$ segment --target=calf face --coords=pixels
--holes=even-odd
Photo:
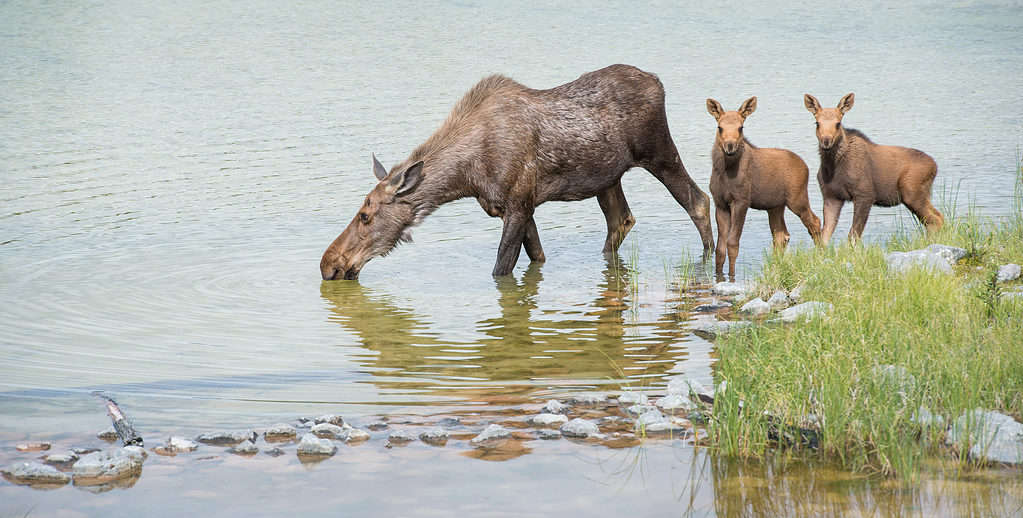
[[[845,136],[841,123],[843,117],[854,105],[854,93],[849,93],[840,100],[836,108],[822,108],[818,100],[810,94],[805,94],[804,99],[805,106],[816,119],[816,133],[821,149],[829,150]]]

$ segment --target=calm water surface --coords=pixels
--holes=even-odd
[[[760,102],[745,131],[760,146],[787,147],[817,168],[813,120],[801,104],[806,91],[830,105],[852,90],[858,102],[845,121],[878,141],[922,148],[940,164],[934,197],[948,210],[973,206],[987,216],[1008,214],[1017,149],[1023,139],[1023,7],[1017,2],[883,4],[814,10],[772,3],[685,7],[612,2],[586,9],[558,3],[535,7],[497,7],[473,2],[345,5],[326,3],[208,4],[185,1],[144,7],[134,3],[3,3],[0,13],[0,463],[33,458],[12,449],[19,440],[51,440],[58,447],[95,444],[94,433],[109,424],[92,390],[116,396],[152,446],[170,434],[192,435],[215,428],[256,427],[332,411],[362,425],[386,416],[396,427],[460,416],[467,435],[489,422],[517,423],[540,402],[569,393],[633,388],[661,394],[668,376],[680,374],[711,383],[714,346],[688,331],[692,306],[707,294],[678,284],[681,275],[708,281],[695,228],[663,187],[642,169],[627,174],[623,185],[638,222],[615,260],[600,256],[606,227],[595,201],[546,204],[536,214],[549,262],[530,268],[523,257],[513,279],[490,278],[501,226],[469,199],[444,206],[413,232],[417,241],[367,265],[358,283],[319,281],[319,255],[348,222],[372,184],[370,152],[391,166],[427,137],[464,92],[487,73],[503,73],[538,89],[554,86],[611,63],[625,62],[657,73],[666,86],[669,123],[685,164],[702,189],[708,186],[714,124],[703,101],[712,96],[731,109],[753,94]],[[44,493],[0,481],[0,515],[212,514],[261,515],[323,510],[382,515],[507,515],[564,512],[595,515],[916,514],[1013,514],[1023,501],[1018,479],[993,471],[959,483],[944,482],[940,466],[909,490],[820,467],[742,466],[710,457],[688,440],[658,440],[621,448],[561,441],[520,441],[514,451],[482,459],[460,439],[444,447],[385,448],[382,433],[319,464],[301,464],[294,456],[239,458],[211,448],[212,459],[151,457],[135,486],[94,495],[69,487]],[[741,270],[751,276],[770,243],[766,214],[751,210],[742,242]],[[915,223],[904,208],[874,209],[865,237],[877,241]],[[790,213],[793,246],[807,246],[808,238]],[[848,208],[835,237],[845,236],[852,216]],[[816,212],[822,203],[814,179],[809,192]]]

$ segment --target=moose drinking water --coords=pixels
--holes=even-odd
[[[854,207],[853,221],[849,234],[849,240],[858,240],[862,234],[872,205],[888,207],[903,203],[930,232],[940,229],[943,224],[943,215],[930,203],[931,188],[937,172],[937,165],[931,157],[919,150],[902,147],[875,144],[862,133],[842,125],[842,118],[853,106],[855,94],[849,93],[840,100],[836,108],[823,108],[814,96],[805,93],[804,104],[816,119],[816,132],[819,144],[820,164],[818,179],[823,197],[824,224],[821,239],[827,244],[834,231],[844,202],[852,200]]]
[[[713,248],[708,198],[689,177],[669,133],[665,111],[663,86],[656,76],[628,65],[612,65],[551,89],[535,91],[499,74],[483,79],[462,98],[439,129],[402,162],[388,171],[374,158],[374,172],[379,181],[366,198],[354,219],[325,251],[320,264],[323,279],[355,279],[368,260],[389,253],[399,242],[410,241],[409,230],[442,204],[465,197],[475,197],[488,215],[504,219],[493,276],[507,275],[513,270],[523,246],[530,260],[542,262],[545,258],[533,217],[535,208],[544,202],[580,200],[596,196],[608,226],[604,253],[614,253],[635,222],[619,182],[625,172],[635,166],[646,169],[662,182],[689,215],[699,231],[705,252]]]
[[[757,147],[744,138],[743,123],[756,110],[757,98],[752,97],[744,102],[737,111],[725,111],[715,99],[707,99],[707,110],[717,120],[718,126],[712,153],[712,172],[710,186],[715,205],[718,235],[715,263],[717,275],[721,277],[727,249],[729,275],[734,279],[736,259],[747,210],[751,208],[767,211],[775,249],[785,249],[790,237],[783,218],[786,206],[799,217],[816,243],[820,240],[820,219],[811,211],[807,192],[808,168],[800,157],[789,150]]]

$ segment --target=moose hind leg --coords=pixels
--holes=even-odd
[[[616,252],[628,233],[634,225],[636,221],[630,210],[619,181],[613,186],[598,194],[597,198],[601,209],[604,213],[607,225],[607,236],[603,250],[603,254],[612,254]]]
[[[784,206],[780,206],[772,209],[768,209],[769,223],[773,238],[773,246],[776,251],[780,251],[785,249],[790,239],[790,235],[787,229],[784,219]]]
[[[545,262],[545,255],[542,248],[534,218],[531,217],[526,224],[526,227],[523,239],[523,246],[527,255],[532,262],[540,263]]]
[[[531,216],[520,213],[505,213],[503,229],[498,251],[497,260],[492,273],[493,276],[502,276],[510,274],[518,260],[519,255],[523,245],[526,232]]]

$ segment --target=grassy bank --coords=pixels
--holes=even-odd
[[[1020,281],[992,287],[991,278],[999,265],[1011,262],[1023,265],[1023,193],[1017,189],[1015,216],[994,222],[975,215],[948,219],[941,232],[928,236],[916,229],[894,236],[886,246],[843,244],[820,250],[802,249],[770,257],[757,280],[763,294],[803,284],[802,299],[832,302],[834,310],[826,316],[800,325],[758,326],[749,331],[720,337],[716,377],[728,381],[728,389],[716,402],[710,428],[711,441],[723,455],[756,458],[779,450],[777,442],[769,441],[769,413],[788,424],[819,429],[819,448],[798,453],[832,459],[844,468],[912,479],[930,457],[956,455],[944,445],[944,427],[922,427],[911,420],[920,405],[950,421],[978,406],[1023,418],[1023,305],[997,297],[997,291],[1018,288]],[[969,251],[952,276],[918,269],[902,276],[887,273],[885,251],[918,249],[932,243],[959,246]],[[902,384],[877,372],[880,365],[902,366],[916,381]],[[960,457],[957,468],[968,468],[971,461]],[[801,447],[782,448],[790,453]]]

